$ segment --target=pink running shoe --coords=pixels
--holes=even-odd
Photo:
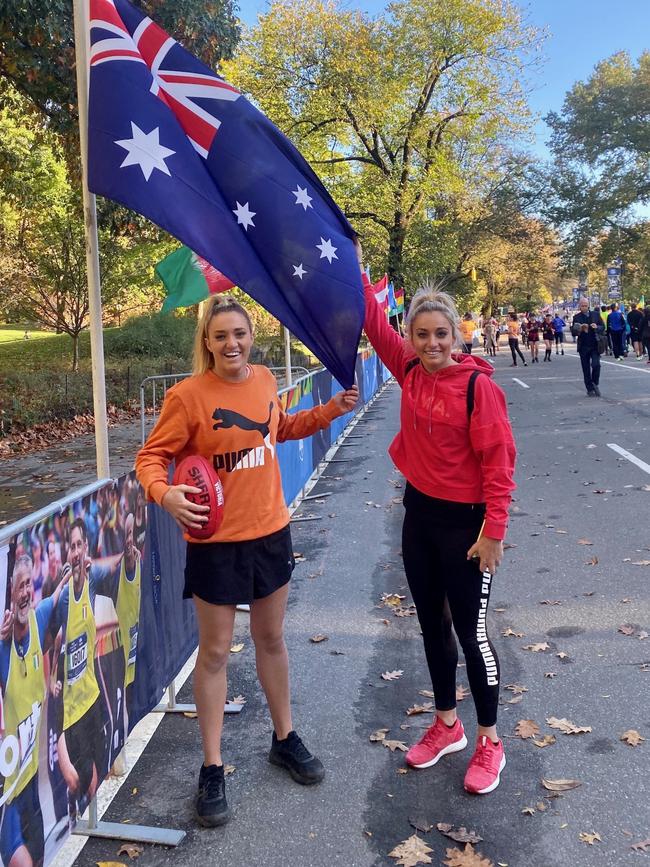
[[[474,794],[485,794],[494,790],[500,784],[500,775],[506,763],[503,745],[501,741],[496,745],[488,738],[483,736],[478,738],[475,752],[470,761],[464,780],[464,787],[467,792]]]
[[[435,765],[442,756],[462,750],[467,746],[467,741],[462,723],[458,718],[452,728],[448,726],[437,716],[436,721],[426,732],[419,742],[409,749],[405,757],[407,764],[414,768],[427,768]]]

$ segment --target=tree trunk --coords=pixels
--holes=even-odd
[[[389,244],[387,270],[389,280],[393,282],[395,286],[399,287],[404,284],[403,265],[403,250],[407,228],[406,221],[402,212],[398,210],[394,216],[394,221],[389,233]]]
[[[73,346],[73,350],[72,371],[77,372],[79,368],[79,332],[72,335]]]

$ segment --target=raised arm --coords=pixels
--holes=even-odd
[[[185,407],[177,395],[171,390],[166,396],[157,422],[146,442],[137,455],[135,463],[136,475],[144,488],[147,498],[161,504],[162,498],[169,489],[168,478],[168,467],[190,439],[190,426]]]

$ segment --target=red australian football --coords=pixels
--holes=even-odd
[[[201,489],[199,494],[186,493],[186,498],[197,505],[209,506],[209,512],[201,513],[209,518],[200,529],[187,528],[187,532],[192,538],[201,539],[208,539],[216,533],[223,519],[224,503],[223,489],[218,476],[210,462],[204,457],[197,455],[192,455],[183,459],[174,470],[173,485],[183,484]]]

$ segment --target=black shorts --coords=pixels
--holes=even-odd
[[[188,543],[186,556],[184,598],[195,596],[208,603],[232,605],[251,602],[268,596],[288,582],[295,566],[290,529],[289,525],[278,531],[256,539],[234,542]]]
[[[69,758],[79,777],[79,790],[76,798],[81,799],[87,792],[92,781],[93,765],[97,771],[97,783],[101,782],[108,771],[107,763],[108,759],[106,737],[101,709],[101,698],[98,698],[81,718],[64,732]]]

